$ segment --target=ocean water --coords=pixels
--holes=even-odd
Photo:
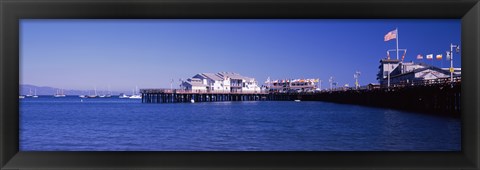
[[[461,150],[461,122],[459,118],[444,117],[386,109],[314,101],[310,102],[276,101],[220,102],[153,104],[143,104],[140,100],[111,98],[81,99],[77,97],[55,98],[48,96],[41,96],[37,99],[31,98],[20,99],[20,151],[27,151],[457,151]]]

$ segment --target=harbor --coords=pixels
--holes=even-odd
[[[274,20],[265,22],[257,20],[226,21],[214,20],[159,20],[91,22],[77,21],[62,22],[52,21],[45,25],[38,22],[22,23],[23,45],[18,96],[19,151],[427,151],[462,151],[462,139],[465,95],[461,93],[466,80],[462,79],[461,20],[338,20],[322,20]]]
[[[45,97],[41,96],[37,99],[29,98],[21,100],[22,130],[20,141],[22,151],[54,151],[58,150],[81,151],[116,151],[125,150],[148,151],[360,151],[446,151],[454,151],[460,148],[460,119],[452,117],[428,115],[390,109],[349,105],[318,101],[237,101],[182,103],[144,104],[139,100],[121,99],[116,97],[108,98],[90,98],[80,102],[78,96],[68,96],[63,98]],[[74,109],[79,114],[71,114]],[[39,120],[35,117],[46,117]]]

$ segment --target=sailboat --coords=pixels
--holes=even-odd
[[[29,94],[28,94],[24,97],[32,97],[33,95],[32,94],[31,87],[29,90]]]
[[[78,96],[81,98],[88,98],[88,95],[85,94],[88,93],[88,90],[83,92],[85,93]]]
[[[122,92],[119,96],[120,99],[128,99],[130,96],[127,95],[123,93]]]
[[[110,86],[108,86],[108,92],[105,96],[105,98],[111,98],[112,97],[111,93]]]
[[[138,87],[135,87],[137,88],[133,90],[133,92],[132,96],[128,97],[131,99],[142,99],[142,96],[136,93],[136,90],[138,90]]]
[[[94,98],[98,97],[97,94],[96,87],[94,87],[94,95],[89,95],[86,97],[90,98]]]
[[[103,92],[97,97],[101,98],[105,98],[106,96],[106,94],[105,96]]]
[[[64,93],[63,89],[59,90],[60,89],[57,89],[55,95],[54,93],[54,97],[58,98],[59,97],[66,97],[66,95]]]
[[[36,88],[35,87],[35,92],[33,96],[31,97],[35,98],[38,98],[38,96],[36,92]]]

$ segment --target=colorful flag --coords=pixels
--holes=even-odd
[[[394,30],[389,32],[384,36],[384,41],[388,41],[394,39],[398,38],[397,37],[397,29]]]
[[[426,58],[430,60],[433,59],[433,54],[430,54],[426,55]]]
[[[424,58],[423,57],[421,54],[418,54],[417,56],[417,60],[418,58],[419,60]]]
[[[438,54],[437,56],[436,54],[436,59],[439,60],[443,59],[442,58],[442,54]]]
[[[406,50],[403,55],[401,60],[403,61],[405,57],[406,53]]]

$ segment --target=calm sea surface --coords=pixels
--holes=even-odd
[[[442,117],[378,108],[320,102],[266,101],[191,103],[161,104],[142,104],[140,100],[111,98],[81,99],[77,97],[55,98],[48,96],[41,96],[37,99],[31,98],[20,99],[20,150],[25,151],[189,151],[347,151],[455,151],[461,150],[461,123],[459,118]]]

